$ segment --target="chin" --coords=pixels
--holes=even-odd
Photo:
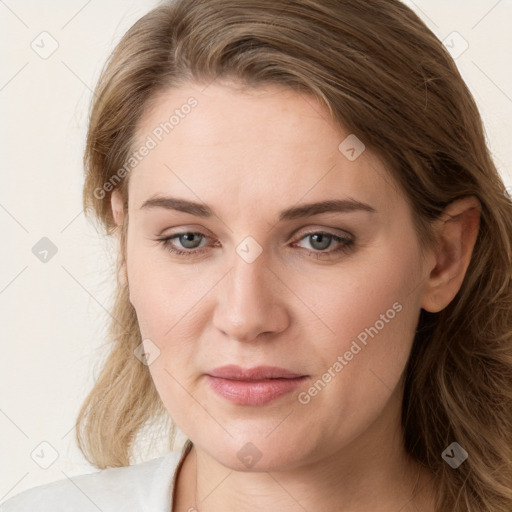
[[[271,439],[266,435],[259,437],[250,434],[246,436],[241,436],[243,440],[232,438],[220,447],[218,443],[213,444],[218,448],[213,451],[207,450],[211,456],[224,466],[235,471],[246,472],[266,472],[291,470],[305,463],[308,457],[304,445],[300,443],[291,443],[290,437],[285,445],[280,438]],[[302,446],[301,450],[297,451],[297,446]]]

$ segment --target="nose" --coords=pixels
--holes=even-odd
[[[214,325],[228,337],[243,342],[252,341],[263,334],[274,335],[285,330],[289,322],[289,316],[282,298],[285,287],[267,265],[265,258],[261,255],[253,262],[249,263],[235,253],[232,267],[227,276],[220,284],[213,320]]]

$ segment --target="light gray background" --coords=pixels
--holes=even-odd
[[[81,402],[92,385],[96,363],[102,355],[109,300],[113,284],[111,242],[102,241],[83,215],[81,206],[82,162],[87,115],[93,89],[105,59],[125,31],[158,2],[146,0],[70,1],[0,0],[1,67],[0,72],[0,118],[2,122],[1,153],[0,220],[2,232],[0,291],[2,350],[0,365],[0,502],[33,486],[96,470],[83,459],[74,442],[74,422]],[[478,104],[485,122],[489,145],[507,186],[512,184],[512,70],[510,53],[512,49],[512,0],[415,0],[407,2],[425,21],[441,40],[447,40],[457,56],[456,61]],[[48,237],[57,248],[57,253],[46,262],[40,261],[31,250],[43,237]],[[164,446],[152,445],[137,454],[134,461],[161,455]],[[42,58],[32,46],[42,53],[51,49],[52,40],[43,31],[47,31],[59,46],[52,55]]]

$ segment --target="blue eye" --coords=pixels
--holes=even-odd
[[[338,236],[331,233],[320,231],[314,231],[303,235],[298,241],[309,238],[313,250],[305,249],[308,254],[318,259],[328,257],[332,254],[343,252],[347,252],[354,246],[354,239],[347,237]],[[176,233],[168,237],[158,239],[165,249],[174,254],[185,257],[192,257],[204,253],[208,248],[208,244],[199,245],[202,239],[210,238],[199,232],[194,232],[186,231],[184,232]],[[338,243],[338,247],[329,251],[325,250],[331,246],[332,242]],[[177,240],[181,247],[176,245],[172,240]],[[292,245],[296,246],[297,242]]]
[[[204,246],[198,249],[196,245],[195,247],[194,237],[201,237],[206,238],[206,236],[201,233],[197,232],[183,232],[181,233],[177,233],[169,237],[159,239],[165,248],[171,252],[181,256],[195,255],[204,252]],[[187,250],[182,250],[176,247],[174,243],[170,241],[175,239],[178,239],[180,243]]]
[[[348,252],[352,247],[355,241],[351,238],[338,236],[327,232],[319,231],[321,232],[312,232],[305,235],[299,240],[310,239],[309,243],[315,250],[311,250],[307,249],[308,254],[318,259],[328,257],[332,254],[343,252]],[[339,246],[332,250],[328,251],[324,250],[331,246],[333,241]]]

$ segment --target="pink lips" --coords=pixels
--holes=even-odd
[[[235,365],[228,365],[209,371],[205,376],[212,390],[229,401],[238,405],[263,405],[281,396],[294,390],[306,380],[308,376],[292,372],[283,368],[268,366],[261,366],[245,369]]]

